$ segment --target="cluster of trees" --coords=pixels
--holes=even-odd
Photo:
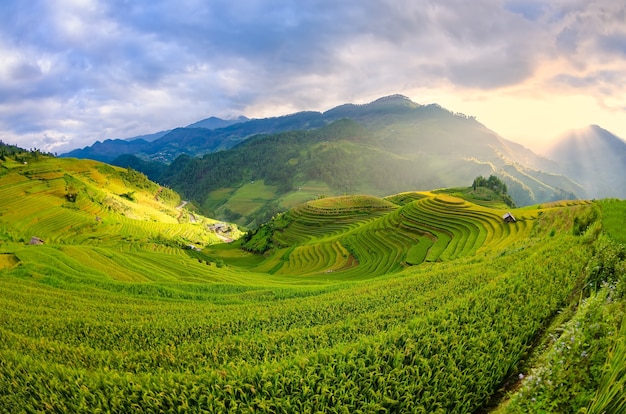
[[[37,159],[41,156],[54,156],[51,154],[36,148],[26,150],[17,146],[5,143],[0,139],[0,160],[5,161],[7,157],[11,157],[17,161],[22,162]]]
[[[506,184],[495,175],[490,175],[488,179],[482,176],[479,176],[474,179],[472,186],[475,191],[479,187],[485,187],[490,189],[498,194],[507,194],[507,188]]]
[[[137,187],[141,189],[153,189],[158,186],[156,184],[149,180],[149,178],[143,173],[129,167],[121,174],[121,178],[127,183]]]
[[[480,176],[476,177],[473,182],[472,187],[475,192],[481,188],[486,188],[490,190],[498,196],[510,207],[515,207],[515,204],[512,199],[508,194],[507,185],[500,179],[496,175],[491,175],[487,178]]]

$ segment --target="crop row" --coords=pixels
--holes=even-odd
[[[356,228],[360,225],[377,217],[385,212],[375,209],[365,213],[361,212],[356,214],[350,209],[336,209],[332,211],[324,210],[320,214],[319,209],[315,209],[305,204],[288,212],[290,224],[282,233],[276,234],[276,238],[285,245],[291,245],[308,241],[316,241],[323,237],[330,237],[335,236]]]
[[[531,228],[531,221],[527,215],[514,223],[504,223],[500,211],[474,205],[459,199],[441,196],[422,197],[406,204],[402,208],[368,216],[351,215],[344,212],[333,215],[326,213],[320,215],[313,209],[303,207],[291,213],[289,227],[275,233],[273,237],[283,245],[292,246],[281,250],[267,260],[256,270],[298,274],[337,268],[351,259],[329,247],[338,242],[353,258],[358,265],[346,267],[342,277],[368,277],[400,270],[406,264],[414,265],[424,262],[445,261],[472,255],[480,251],[485,252],[504,249],[508,245],[528,235]]]
[[[91,411],[95,409],[168,411],[187,406],[196,410],[248,410],[349,412],[380,410],[428,412],[474,412],[514,369],[535,333],[570,293],[590,248],[568,235],[554,237],[553,242],[522,249],[517,255],[491,256],[488,261],[464,260],[408,269],[399,277],[328,287],[304,288],[305,297],[293,297],[301,287],[263,285],[263,276],[236,287],[237,275],[224,284],[229,274],[215,269],[205,272],[203,284],[182,280],[176,269],[190,277],[204,267],[192,261],[144,253],[116,254],[107,249],[28,247],[17,253],[34,266],[29,269],[34,278],[19,276],[24,268],[5,273],[0,288],[0,403],[9,409]],[[149,278],[162,273],[158,283],[117,282],[93,271],[104,256],[108,259],[107,269],[116,264]],[[181,293],[214,289],[212,296],[164,297],[160,289]],[[95,255],[92,263],[80,255]],[[163,273],[169,267],[170,277]]]

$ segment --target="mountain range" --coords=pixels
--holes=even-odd
[[[493,174],[502,178],[517,206],[565,199],[618,196],[626,175],[613,173],[625,169],[626,142],[596,126],[590,128],[594,133],[581,141],[568,136],[562,138],[545,157],[500,136],[472,117],[450,111],[436,104],[420,105],[401,95],[391,95],[363,105],[344,104],[324,112],[305,111],[273,118],[223,120],[213,117],[165,133],[151,142],[142,138],[130,140],[107,140],[63,155],[68,157],[90,158],[142,171],[152,179],[172,187],[194,202],[203,213],[249,226],[262,222],[276,213],[303,201],[325,195],[364,193],[381,196],[403,191],[470,185],[475,176]]]

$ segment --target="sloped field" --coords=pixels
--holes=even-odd
[[[123,170],[84,160],[74,162],[64,159],[53,159],[43,162],[15,166],[7,173],[0,176],[0,229],[4,228],[9,241],[26,243],[34,236],[48,243],[101,245],[105,244],[146,243],[152,240],[188,242],[204,245],[221,241],[216,235],[206,229],[204,225],[213,221],[203,219],[202,223],[178,223],[177,218],[180,214],[174,206],[158,201],[159,187],[154,184],[124,182]],[[67,196],[75,192],[75,197],[70,201]]]
[[[287,226],[274,232],[272,236],[276,245],[285,246],[267,259],[257,270],[277,274],[307,275],[342,271],[341,275],[332,275],[343,278],[359,278],[386,274],[425,262],[447,261],[492,251],[500,251],[510,244],[528,236],[538,211],[515,211],[518,220],[513,223],[504,223],[502,216],[506,211],[481,207],[461,199],[444,195],[422,193],[415,197],[403,196],[407,202],[401,207],[374,197],[348,198],[336,198],[307,203],[286,213]]]
[[[470,412],[479,408],[509,375],[516,373],[516,366],[539,329],[564,302],[575,285],[589,249],[569,235],[559,235],[548,244],[514,243],[521,251],[481,260],[471,258],[410,268],[397,275],[362,282],[300,285],[276,277],[218,268],[185,258],[153,253],[120,254],[77,247],[58,249],[45,246],[27,246],[15,252],[25,264],[0,275],[0,407],[49,411],[88,412],[97,409],[115,411],[196,411],[357,412],[390,411],[407,412]]]
[[[508,378],[517,377],[521,363],[543,329],[584,282],[585,269],[594,249],[594,204],[560,205],[512,211],[519,221],[504,224],[502,212],[448,196],[425,193],[380,199],[362,196],[318,200],[287,212],[255,237],[270,237],[271,248],[262,261],[232,246],[198,251],[183,249],[181,243],[211,243],[214,236],[202,222],[179,224],[157,219],[152,192],[118,180],[111,170],[52,171],[25,174],[35,163],[0,176],[0,412],[343,412],[469,413],[481,409]],[[66,201],[67,183],[83,184],[81,196],[73,203]],[[31,236],[45,238],[45,245],[28,245]],[[172,217],[176,207],[161,205],[163,215]],[[609,206],[615,217],[618,204]]]

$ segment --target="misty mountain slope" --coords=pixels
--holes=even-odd
[[[230,148],[246,139],[258,134],[271,134],[288,131],[317,129],[341,119],[352,119],[369,130],[378,131],[378,146],[384,140],[384,145],[403,151],[412,144],[414,135],[421,136],[420,148],[410,149],[424,153],[448,154],[454,152],[479,159],[491,156],[495,150],[505,162],[515,162],[539,170],[556,170],[554,164],[520,145],[504,139],[473,119],[462,114],[455,114],[435,104],[420,105],[401,95],[391,95],[363,105],[349,104],[340,105],[325,112],[305,111],[283,116],[260,119],[248,119],[244,117],[229,121],[213,117],[195,123],[183,128],[177,128],[152,141],[137,139],[130,144],[124,140],[108,140],[62,155],[71,157],[95,159],[108,162],[123,154],[132,154],[144,159],[170,163],[179,155],[201,156],[205,154]]]
[[[309,200],[323,194],[327,195],[364,193],[380,196],[406,191],[448,187],[469,186],[476,176],[500,175],[511,189],[511,195],[518,204],[524,205],[574,197],[585,191],[564,176],[541,172],[520,164],[517,160],[529,160],[536,165],[546,165],[551,163],[518,145],[502,138],[471,118],[450,112],[438,106],[416,106],[396,112],[390,110],[388,100],[384,111],[374,111],[369,106],[350,108],[356,118],[360,109],[368,112],[366,126],[357,121],[345,118],[316,130],[283,132],[279,134],[259,135],[244,141],[229,150],[205,155],[201,158],[179,157],[159,179],[205,207],[205,213],[247,226],[261,222],[276,212],[288,208],[290,199],[306,200],[303,193],[309,187],[320,188],[319,193],[308,193]],[[256,208],[250,208],[251,198],[247,198],[245,207],[238,203],[237,193],[251,191],[273,194],[265,201],[256,200]],[[395,98],[394,103],[403,104],[402,98]]]
[[[597,198],[613,197],[626,198],[626,142],[608,131],[596,125],[592,125],[586,128],[570,132],[564,136],[547,151],[547,155],[561,164],[563,173],[572,178],[585,188],[590,197]]]

